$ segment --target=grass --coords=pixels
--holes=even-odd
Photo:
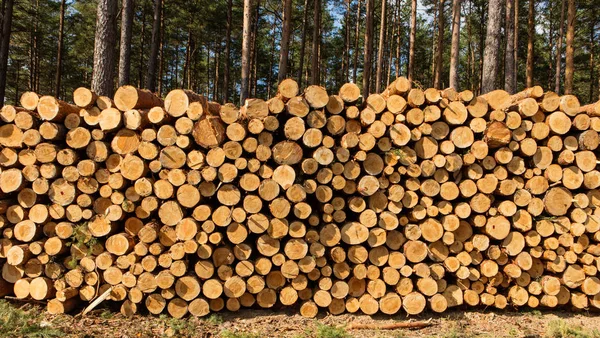
[[[600,331],[596,330],[591,331],[584,328],[582,326],[569,324],[563,320],[554,320],[549,323],[547,331],[545,335],[546,338],[600,338]]]
[[[18,309],[9,303],[3,300],[0,300],[0,337],[42,337],[46,338],[55,337],[61,337],[65,335],[65,333],[52,327],[52,323],[48,323],[44,324],[42,315],[43,311],[35,308],[31,310],[26,311]]]
[[[220,315],[216,314],[211,314],[205,321],[213,325],[219,325],[223,323],[223,319]]]
[[[164,324],[167,328],[166,335],[171,337],[176,336],[180,337],[182,336],[189,337],[193,337],[197,335],[196,328],[194,324],[188,319],[179,319],[170,317],[165,314],[163,314],[158,317]]]
[[[346,331],[344,327],[339,327],[319,324],[317,327],[317,332],[316,337],[319,338],[349,338],[351,337]]]

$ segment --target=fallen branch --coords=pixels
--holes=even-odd
[[[103,301],[107,298],[108,298],[110,294],[112,291],[112,287],[110,287],[101,295],[95,300],[86,308],[84,310],[81,315],[83,316],[87,314],[87,313],[91,311]]]
[[[352,323],[345,327],[349,330],[356,329],[364,329],[381,330],[385,329],[387,330],[405,328],[418,329],[427,327],[433,325],[431,322],[431,319],[426,321],[410,322],[401,322],[381,324],[370,324]]]

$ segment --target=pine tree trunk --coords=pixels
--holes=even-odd
[[[164,2],[161,0],[160,9],[160,24],[159,29],[160,35],[159,33],[158,55],[157,60],[159,69],[158,74],[156,78],[158,88],[157,91],[158,96],[162,96],[163,86],[163,79],[164,69],[166,61],[164,57],[163,58],[165,48],[164,29],[164,17],[163,12],[164,6]]]
[[[589,59],[589,70],[590,74],[589,87],[589,97],[588,101],[593,103],[594,90],[595,82],[594,78],[595,74],[595,68],[594,59],[595,55],[594,52],[595,44],[595,40],[594,21],[591,21],[589,27],[590,32]],[[591,17],[595,19],[596,15],[595,14],[595,7],[592,8],[592,13]]]
[[[261,0],[257,0],[255,8],[255,15],[252,22],[252,27],[250,47],[250,67],[251,71],[250,80],[249,91],[249,95],[256,97],[257,83],[257,68],[258,70],[257,61],[258,54],[257,43],[258,29],[260,21],[260,4]]]
[[[489,0],[488,14],[487,29],[485,41],[485,46],[483,62],[481,94],[485,94],[493,90],[495,86],[495,80],[497,72],[499,44],[500,40],[500,32],[502,1],[500,0]]]
[[[289,51],[289,45],[292,15],[292,0],[284,0],[283,13],[283,19],[282,36],[280,48],[280,56],[279,65],[278,82],[282,81],[286,78],[287,74],[288,59]]]
[[[514,35],[515,31],[514,12],[514,0],[506,0],[506,39],[505,62],[505,73],[504,90],[511,94],[515,93],[516,89],[514,85],[515,84],[514,61],[514,56],[515,42]]]
[[[366,99],[370,93],[371,73],[372,62],[373,42],[373,14],[374,0],[366,0],[366,23],[365,40],[364,51],[363,74],[363,83],[362,94],[364,99]]]
[[[2,38],[0,46],[0,99],[3,104],[5,96],[6,86],[8,59],[8,55],[10,44],[10,39],[12,28],[13,0],[6,0],[3,16],[2,25]]]
[[[132,34],[134,11],[134,0],[122,0],[121,34],[120,41],[119,70],[119,86],[130,84],[130,71],[131,49]]]
[[[227,19],[225,49],[224,79],[223,80],[224,94],[222,100],[224,102],[229,102],[230,72],[230,53],[231,40],[232,18],[232,0],[228,0],[227,9]]]
[[[562,60],[562,50],[564,30],[564,16],[565,0],[561,0],[560,21],[559,29],[558,40],[556,47],[556,64],[555,69],[556,69],[554,78],[555,82],[555,87],[554,91],[558,94],[560,93],[560,84]]]
[[[376,73],[376,77],[375,92],[380,94],[381,90],[383,68],[384,52],[385,34],[387,26],[386,25],[386,10],[387,0],[382,0],[382,4],[380,24],[380,29],[378,49],[378,55]]]
[[[438,31],[436,52],[435,61],[436,66],[434,71],[434,75],[433,88],[439,88],[442,86],[441,81],[441,70],[443,67],[443,43],[445,32],[445,21],[444,10],[445,0],[439,0],[438,5]]]
[[[243,21],[243,35],[242,46],[241,79],[240,105],[243,105],[245,101],[248,96],[248,90],[249,80],[250,66],[249,62],[250,56],[250,42],[251,8],[251,0],[244,0]]]
[[[159,63],[158,56],[160,47],[161,33],[161,18],[162,0],[155,0],[154,8],[154,12],[152,34],[151,49],[148,64],[148,71],[147,75],[146,88],[153,92],[156,91],[158,61]]]
[[[39,0],[31,0],[31,11],[33,14],[33,24],[31,27],[30,35],[29,62],[29,89],[32,91],[36,91],[36,84],[37,70],[36,65],[37,43],[37,36],[39,17],[38,9],[39,7]]]
[[[361,14],[361,0],[358,0],[357,6],[356,27],[355,35],[354,48],[353,71],[352,82],[355,83],[357,82],[358,56],[359,52],[359,42],[361,17],[360,12]]]
[[[138,81],[137,86],[141,88],[143,85],[143,77],[144,73],[143,71],[144,67],[145,49],[145,42],[146,20],[146,11],[145,0],[143,0],[142,5],[142,17],[140,37],[140,51],[139,58],[138,77]]]
[[[401,29],[402,25],[401,10],[400,8],[401,0],[397,0],[396,2],[397,14],[397,28],[396,49],[395,76],[399,77],[401,73],[401,66],[400,61],[401,57],[402,39]]]
[[[572,94],[573,90],[574,61],[574,49],[575,21],[576,11],[575,4],[575,0],[568,0],[567,19],[566,46],[566,57],[565,80],[565,94]]]
[[[303,14],[302,25],[301,42],[299,60],[299,66],[297,74],[297,78],[299,87],[301,87],[303,78],[304,66],[305,57],[306,39],[308,28],[308,10],[309,4],[308,0],[304,0]]]
[[[321,40],[320,29],[321,21],[320,23],[321,0],[314,0],[314,6],[313,19],[314,23],[313,32],[312,44],[311,59],[311,85],[318,85],[320,81],[319,70],[319,47]]]
[[[526,74],[526,85],[528,88],[533,86],[533,68],[534,46],[535,22],[534,16],[535,12],[534,0],[529,0],[528,28],[528,40],[527,51]]]
[[[520,25],[519,16],[519,0],[514,0],[514,66],[513,64],[514,83],[513,85],[515,92],[518,90],[518,55],[519,47],[518,49],[519,43],[518,45],[519,37],[519,23]]]
[[[450,64],[450,72],[449,87],[456,89],[458,89],[458,67],[459,59],[460,37],[461,6],[461,0],[454,0],[453,3],[452,35],[451,55]]]
[[[437,67],[437,56],[436,52],[437,48],[437,38],[440,24],[438,19],[439,5],[439,1],[435,0],[433,4],[433,22],[434,24],[432,28],[431,45],[431,84],[432,86],[435,80],[435,75]]]
[[[417,0],[411,0],[411,25],[409,43],[409,49],[408,72],[408,80],[412,82],[413,81],[414,59],[415,44],[416,34],[416,20]]]
[[[54,95],[56,98],[60,98],[61,79],[62,67],[63,52],[64,30],[64,21],[65,9],[66,3],[65,5],[65,0],[62,0],[60,5],[59,26],[58,36],[57,55],[55,81]]]
[[[344,29],[345,29],[344,48],[344,53],[342,63],[342,74],[343,82],[347,82],[349,77],[349,64],[350,42],[350,11],[351,13],[350,4],[350,0],[346,0],[346,9]]]
[[[116,32],[117,0],[100,0],[98,3],[95,39],[94,58],[93,74],[91,87],[93,91],[99,95],[106,96],[112,96],[114,87],[113,77],[114,77],[115,60]]]
[[[186,47],[186,51],[184,63],[183,74],[182,84],[181,87],[184,88],[190,89],[188,84],[189,76],[188,78],[191,59],[191,55],[192,41],[193,41],[192,37],[191,24],[188,28],[187,37]]]

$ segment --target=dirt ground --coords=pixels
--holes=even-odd
[[[503,311],[482,308],[466,311],[458,309],[442,314],[427,313],[410,318],[405,315],[391,316],[342,315],[338,316],[322,315],[315,319],[304,318],[292,311],[245,310],[235,313],[220,313],[201,318],[174,319],[164,316],[138,315],[131,319],[124,318],[120,314],[104,309],[96,310],[84,317],[68,315],[50,316],[39,307],[21,303],[0,304],[0,337],[174,337],[264,338],[268,337],[321,338],[366,337],[370,338],[387,337],[573,337],[581,338],[600,337],[600,313],[526,310],[518,312],[512,309]],[[430,326],[420,329],[397,329],[393,330],[375,329],[350,329],[351,324],[384,324],[409,321],[429,321]]]

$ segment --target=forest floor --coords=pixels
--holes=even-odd
[[[466,311],[458,309],[442,314],[425,313],[410,319],[404,315],[390,316],[343,315],[339,316],[323,315],[315,319],[304,318],[292,311],[245,310],[235,313],[221,313],[202,318],[175,319],[165,316],[138,315],[130,319],[107,309],[98,309],[84,317],[67,315],[51,316],[39,306],[26,303],[10,303],[0,300],[0,337],[197,337],[252,338],[289,337],[297,338],[400,337],[442,337],[446,338],[469,337],[553,337],[593,338],[600,337],[600,313],[580,312],[524,310],[519,312],[512,310],[499,311],[482,308]],[[430,320],[430,326],[422,329],[370,330],[347,329],[348,324],[384,324],[410,320]]]

